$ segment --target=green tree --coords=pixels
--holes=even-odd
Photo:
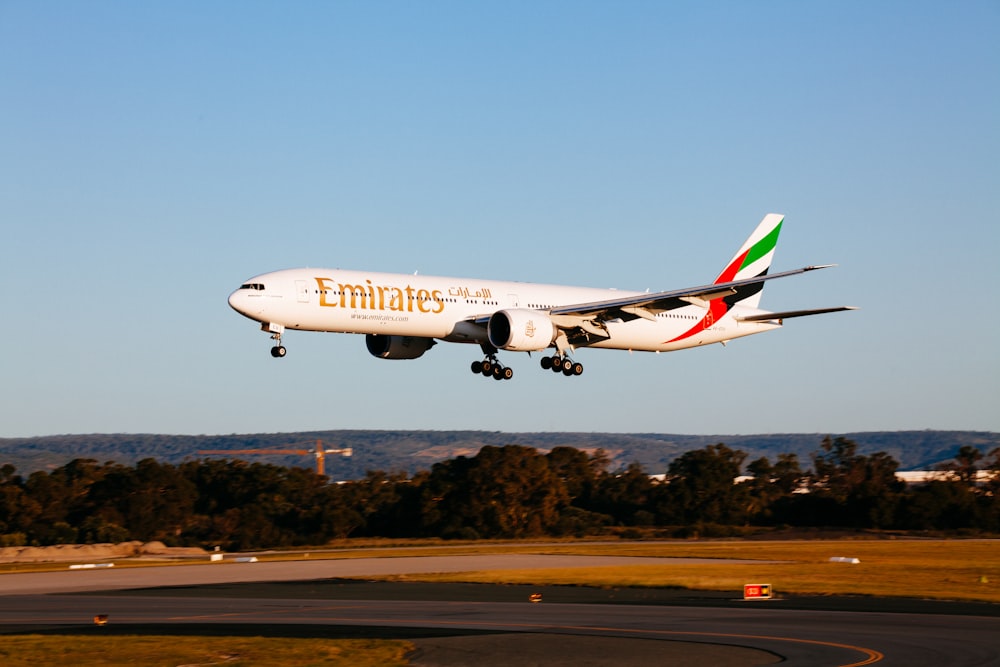
[[[625,470],[617,472],[604,474],[599,478],[592,509],[598,513],[612,517],[616,524],[632,526],[647,523],[647,515],[639,512],[649,513],[656,505],[653,481],[637,461],[629,464]]]
[[[422,503],[427,528],[445,537],[493,537],[512,538],[540,535],[556,531],[561,509],[568,504],[568,496],[560,480],[549,467],[546,459],[533,448],[515,445],[500,447],[484,446],[474,458],[460,457],[434,465],[424,485]]]
[[[404,472],[388,473],[381,471],[368,471],[363,479],[353,481],[343,486],[351,505],[360,517],[359,534],[372,536],[401,537],[421,535],[422,521],[419,510],[421,481],[426,477],[426,473],[416,476],[412,482]]]
[[[734,482],[740,474],[746,453],[720,443],[700,449],[686,452],[672,462],[668,468],[666,494],[674,523],[682,524],[705,523],[730,524],[743,522],[747,504],[745,498],[747,488]]]
[[[868,456],[858,455],[856,443],[843,437],[832,438],[826,437],[813,457],[814,472],[810,480],[811,501],[827,501],[811,503],[820,509],[815,518],[829,525],[847,525],[879,528],[891,526],[895,518],[895,511],[905,484],[896,478],[897,461],[884,452],[877,452]]]
[[[950,530],[972,528],[979,525],[979,511],[976,495],[969,486],[959,481],[949,480],[933,480],[918,486],[907,494],[901,504],[901,523],[904,528],[922,530]]]
[[[606,463],[607,459],[603,451],[599,450],[592,456],[588,456],[585,452],[571,447],[557,446],[550,451],[545,457],[549,467],[563,485],[570,500],[575,506],[586,507],[590,503],[600,474],[604,472],[603,467]]]
[[[747,471],[753,478],[741,484],[745,490],[746,521],[768,525],[785,522],[784,513],[784,503],[802,484],[806,474],[801,469],[796,454],[780,454],[774,466],[765,456],[747,465]]]
[[[981,509],[982,525],[984,529],[993,532],[1000,532],[1000,447],[992,449],[984,460],[981,469],[986,472],[986,478],[979,490],[979,500]]]
[[[27,534],[30,528],[42,511],[41,507],[26,491],[22,478],[16,474],[16,468],[12,465],[6,463],[0,471],[0,535],[11,535],[4,541],[12,543],[5,546],[14,546],[14,542],[22,543],[27,541]]]
[[[983,453],[976,447],[969,445],[964,445],[959,448],[953,461],[938,466],[939,470],[947,471],[953,473],[957,479],[968,486],[974,486],[977,480],[977,476],[979,469],[979,463],[984,457]]]

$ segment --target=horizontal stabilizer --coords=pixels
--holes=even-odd
[[[851,310],[857,310],[857,307],[849,306],[836,307],[817,309],[789,311],[782,312],[764,313],[746,316],[736,316],[735,319],[739,321],[752,322],[779,320]]]

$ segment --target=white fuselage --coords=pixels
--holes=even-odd
[[[552,308],[625,297],[641,293],[603,289],[502,281],[325,269],[289,269],[260,275],[250,279],[229,297],[229,304],[241,314],[264,324],[299,330],[433,338],[451,342],[486,343],[486,327],[475,321],[502,309],[520,309],[548,313]],[[626,322],[620,319],[606,322],[607,338],[588,344],[593,347],[642,351],[668,351],[720,342],[776,328],[781,322],[774,320],[740,322],[733,315],[759,314],[765,311],[737,306],[714,318],[706,305],[694,304],[659,313],[653,318],[639,318]]]

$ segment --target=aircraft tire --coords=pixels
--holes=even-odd
[[[492,374],[493,364],[490,360],[485,360],[481,362],[481,371],[483,375],[488,377]]]
[[[513,371],[510,367],[505,367],[502,371],[502,378],[505,380],[510,380],[513,376]]]
[[[283,358],[286,354],[286,348],[283,346],[275,346],[271,348],[271,353],[272,357],[279,358]]]
[[[477,360],[471,363],[471,370],[473,374],[482,374],[482,362]]]
[[[540,363],[541,368],[545,370],[550,370],[552,367],[552,358],[545,356],[541,358]]]
[[[574,375],[582,375],[583,371],[583,365],[579,363],[574,363],[572,367],[572,371]]]

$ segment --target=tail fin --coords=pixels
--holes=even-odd
[[[744,243],[716,279],[715,284],[757,277],[766,275],[770,266],[784,217],[783,215],[771,213],[765,216],[754,231]],[[727,298],[726,301],[757,308],[761,297],[763,282],[741,290],[737,296]]]

